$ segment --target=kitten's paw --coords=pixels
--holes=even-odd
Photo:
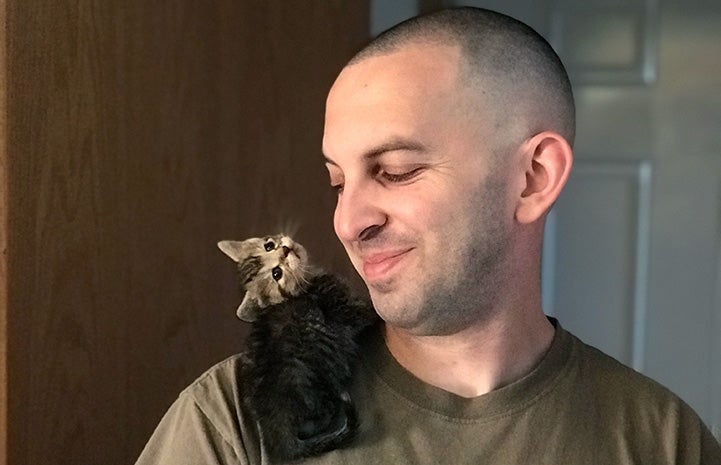
[[[300,425],[298,433],[298,438],[303,441],[310,440],[317,438],[326,438],[329,440],[339,437],[346,433],[350,428],[350,422],[345,408],[340,408],[335,413],[329,412],[324,417],[316,417],[305,421]]]
[[[310,456],[342,447],[349,443],[355,436],[357,428],[357,422],[356,413],[348,392],[343,392],[340,397],[340,403],[334,412],[329,412],[323,417],[311,419],[302,423],[298,431],[298,440],[300,444],[300,449],[304,449],[303,456]]]

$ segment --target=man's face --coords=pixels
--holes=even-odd
[[[504,170],[492,155],[493,125],[483,118],[483,102],[458,80],[460,50],[454,46],[406,46],[390,54],[372,57],[344,69],[331,90],[327,102],[323,148],[332,185],[338,189],[338,199],[334,217],[334,227],[354,266],[367,285],[376,310],[390,324],[417,334],[448,334],[459,330],[483,317],[493,304],[495,289],[500,277],[514,209],[508,199]]]

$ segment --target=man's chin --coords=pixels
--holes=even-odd
[[[402,294],[396,290],[396,292],[382,292],[373,288],[369,288],[372,302],[375,309],[378,314],[387,324],[401,328],[412,327],[417,324],[417,315],[414,315],[418,306],[413,304],[417,299]]]
[[[384,280],[364,281],[371,295],[386,296],[399,292],[397,285],[393,279],[386,279]]]

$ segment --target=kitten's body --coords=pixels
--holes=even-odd
[[[237,263],[246,293],[237,315],[252,323],[248,346],[243,398],[258,422],[266,447],[273,456],[284,460],[310,456],[343,446],[352,439],[357,426],[355,412],[348,390],[350,384],[353,365],[358,355],[357,339],[360,332],[377,319],[369,303],[352,296],[347,287],[339,278],[308,268],[306,250],[285,235],[239,242],[223,241],[218,246]]]

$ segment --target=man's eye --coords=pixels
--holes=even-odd
[[[265,251],[269,252],[275,249],[275,243],[271,241],[269,241],[264,244]]]
[[[339,194],[342,192],[343,188],[343,184],[331,184],[331,189],[338,194]]]
[[[275,281],[279,281],[282,277],[283,276],[283,272],[281,268],[278,266],[277,266],[272,269],[272,276]]]
[[[397,174],[384,171],[380,172],[383,178],[390,182],[395,183],[406,181],[411,179],[420,173],[423,169],[421,166],[412,170],[405,172]]]

